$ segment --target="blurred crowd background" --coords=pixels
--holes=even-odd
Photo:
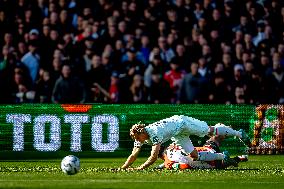
[[[0,103],[4,104],[19,103],[174,103],[204,103],[237,104],[284,103],[284,1],[279,0],[96,0],[0,0]]]

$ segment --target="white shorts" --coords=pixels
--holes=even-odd
[[[182,127],[181,132],[180,134],[184,135],[185,134],[189,135],[193,135],[201,137],[203,137],[208,134],[209,127],[207,123],[191,117],[186,116],[182,116],[184,123]]]
[[[182,116],[179,118],[183,119],[184,124],[181,126],[179,131],[175,136],[171,138],[171,140],[182,147],[187,153],[191,153],[194,149],[194,147],[189,137],[191,135],[200,136],[198,137],[203,137],[208,134],[208,131],[209,127],[207,123],[191,117],[186,116]]]

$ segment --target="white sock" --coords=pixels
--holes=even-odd
[[[229,127],[224,125],[225,124],[216,124],[214,127],[214,135],[218,135],[231,136],[236,136],[240,138],[242,137],[241,132],[235,130]]]
[[[220,160],[224,160],[224,154],[222,153],[217,153],[207,152],[201,151],[203,152],[198,152],[198,160],[203,161],[209,161]]]

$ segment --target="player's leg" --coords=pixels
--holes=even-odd
[[[199,120],[198,119],[186,116],[181,116],[181,118],[183,121],[183,132],[184,134],[188,134],[188,136],[193,135],[201,137],[208,135],[209,127],[207,123],[203,121]]]
[[[225,157],[226,156],[222,153],[218,153],[214,150],[210,148],[206,147],[197,147],[195,148],[198,152],[199,157],[198,160],[203,161],[208,161],[223,160]]]
[[[248,156],[244,155],[240,156],[237,156],[233,158],[228,159],[228,160],[223,162],[223,165],[225,168],[231,166],[238,167],[238,165],[240,162],[244,162],[248,161]]]
[[[180,136],[178,137],[173,137],[172,139],[175,143],[183,148],[186,154],[184,155],[189,155],[193,160],[208,161],[219,160],[223,160],[225,156],[224,155],[223,153],[216,153],[208,151],[205,152],[203,151],[198,152],[194,147],[189,137],[187,136]]]
[[[200,137],[204,137],[206,135],[217,135],[232,136],[236,136],[240,138],[247,144],[249,144],[249,139],[246,133],[242,129],[239,131],[232,129],[232,128],[225,125],[219,123],[214,126],[207,126],[209,125],[205,122],[191,117],[185,116],[180,116],[184,123],[184,132],[189,134],[191,135],[195,135]]]
[[[193,159],[197,159],[198,158],[198,154],[193,145],[190,139],[187,135],[179,135],[181,136],[172,137],[171,139],[175,144],[176,145],[180,146],[185,150],[183,151],[187,154],[185,155],[191,155]]]
[[[237,156],[234,158],[230,158],[230,154],[226,151],[225,151],[222,153],[226,156],[225,157],[223,161],[215,161],[216,168],[219,169],[223,169],[227,167],[232,166],[237,167],[239,162],[240,162],[241,157],[243,160],[247,160],[246,156]],[[208,139],[204,145],[204,147],[208,147],[216,151],[217,152],[221,152],[219,146],[223,141],[225,138],[225,136],[219,135],[214,135],[216,136],[212,136],[209,140]]]
[[[222,124],[219,123],[214,126],[209,126],[209,133],[207,134],[211,135],[215,135],[232,136],[236,136],[240,138],[242,138],[243,135],[241,131],[239,131],[235,130],[230,127],[226,126],[223,124]]]
[[[198,153],[198,160],[203,161],[211,161],[220,160],[224,160],[225,156],[223,153],[216,153],[205,151],[201,151],[199,152]]]

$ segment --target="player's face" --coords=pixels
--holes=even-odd
[[[139,133],[141,134],[138,134],[134,136],[135,140],[143,143],[147,138],[147,135],[143,133]]]

